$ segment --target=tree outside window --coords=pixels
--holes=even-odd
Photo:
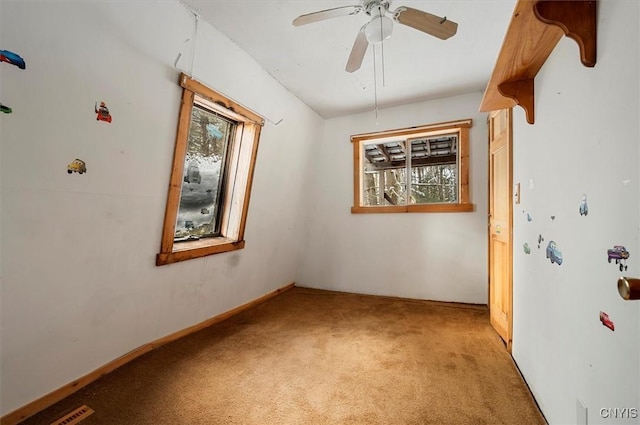
[[[471,125],[471,120],[465,120],[438,124],[352,136],[351,140],[354,146],[354,201],[352,213],[390,212],[442,212],[473,211],[473,205],[469,202],[468,189],[468,130]]]

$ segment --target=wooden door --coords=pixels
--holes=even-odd
[[[512,334],[512,151],[511,109],[505,109],[491,112],[488,119],[489,135],[489,271],[489,297],[490,323],[505,342],[509,351],[511,350]]]

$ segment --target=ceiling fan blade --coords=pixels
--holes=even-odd
[[[432,14],[419,10],[404,6],[397,9],[394,13],[394,19],[400,23],[439,38],[443,40],[447,39],[456,34],[458,24],[445,18],[447,17],[442,18]]]
[[[312,23],[319,21],[342,16],[353,15],[358,13],[362,10],[362,6],[358,5],[353,6],[347,6],[329,9],[311,13],[299,16],[293,20],[293,25],[296,26],[304,25]]]
[[[352,73],[360,68],[367,50],[369,44],[367,38],[365,34],[365,30],[366,24],[359,31],[351,51],[346,67],[346,71]]]

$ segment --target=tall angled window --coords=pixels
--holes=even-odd
[[[235,133],[236,123],[206,108],[201,99],[197,95],[192,111],[188,137],[188,142],[183,169],[183,178],[174,241],[179,242],[220,235],[221,213],[224,202],[224,187],[229,178],[227,174],[227,161],[229,148],[233,143],[233,137]]]
[[[352,136],[354,147],[354,202],[353,213],[387,212],[441,212],[472,211],[474,206],[469,202],[468,179],[468,129],[471,125],[471,120],[453,122]]]
[[[245,243],[243,239],[253,173],[260,132],[263,122],[261,117],[182,73],[180,80],[183,91],[174,156],[161,248],[155,263],[160,265],[243,248]]]

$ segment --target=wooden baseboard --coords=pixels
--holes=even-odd
[[[14,425],[36,414],[118,368],[146,353],[168,343],[206,328],[254,307],[294,287],[296,283],[292,283],[268,293],[254,300],[199,323],[156,340],[139,347],[122,356],[75,380],[1,417],[0,425]]]
[[[429,304],[435,306],[478,310],[484,312],[488,312],[488,305],[484,304],[450,301],[444,301],[416,298],[411,298],[396,296],[371,294],[367,293],[360,293],[337,290],[332,290],[309,287],[299,286],[295,285],[298,291],[304,291],[306,290],[316,292],[324,295],[333,293],[338,294],[345,294],[369,297],[375,297],[380,299],[397,300],[410,303]]]

